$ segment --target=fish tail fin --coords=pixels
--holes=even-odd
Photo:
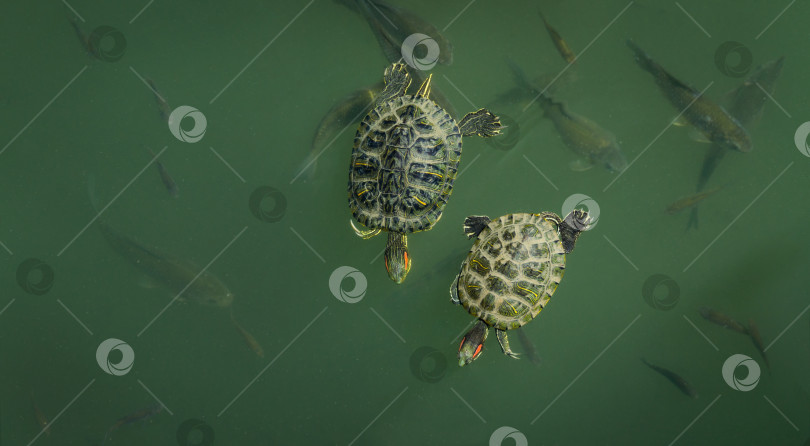
[[[529,81],[523,69],[511,58],[507,56],[506,62],[512,74],[512,78],[515,83],[521,88],[528,90],[534,90],[534,88]]]
[[[635,43],[631,38],[626,41],[627,46],[633,51],[636,62],[645,70],[649,72],[654,74],[658,72],[660,68],[657,63],[653,61],[651,57]]]

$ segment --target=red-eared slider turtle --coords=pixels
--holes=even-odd
[[[351,160],[348,187],[348,200],[353,217],[366,229],[361,229],[351,224],[357,235],[365,239],[376,235],[383,231],[389,231],[385,255],[385,264],[389,277],[399,284],[404,280],[411,267],[411,261],[408,254],[406,233],[430,230],[439,220],[452,190],[462,152],[462,137],[473,135],[488,137],[498,134],[501,127],[498,117],[484,109],[468,114],[457,123],[445,110],[429,98],[431,77],[424,81],[415,95],[406,95],[405,92],[411,81],[404,64],[397,63],[387,68],[384,74],[385,87],[376,99],[373,108],[361,122],[356,134]]]
[[[505,355],[515,358],[519,356],[510,350],[506,330],[519,328],[537,316],[551,298],[563,276],[565,265],[565,254],[571,252],[579,235],[590,222],[587,212],[575,209],[563,220],[556,214],[549,212],[539,214],[523,213],[505,215],[493,221],[484,216],[470,216],[465,221],[464,230],[468,237],[476,239],[471,249],[450,289],[451,301],[464,307],[468,312],[479,320],[461,341],[458,354],[460,367],[468,364],[480,356],[490,326],[495,328],[499,343]]]

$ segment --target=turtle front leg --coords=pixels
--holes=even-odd
[[[502,349],[503,353],[512,358],[516,359],[520,359],[518,354],[511,351],[508,340],[506,330],[496,329],[497,338]]]
[[[485,109],[481,109],[475,112],[469,113],[462,118],[458,125],[462,136],[466,136],[477,135],[483,137],[490,137],[500,134],[500,130],[503,128],[498,117]]]
[[[469,216],[465,219],[464,226],[464,231],[468,238],[474,238],[478,236],[487,226],[491,221],[490,217],[484,216]]]

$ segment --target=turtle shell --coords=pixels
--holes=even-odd
[[[554,293],[563,276],[565,265],[565,252],[560,238],[557,224],[540,215],[524,213],[506,215],[492,221],[478,236],[459,273],[457,291],[460,302],[470,314],[482,320],[489,326],[504,330],[517,328],[526,324],[539,314]]]
[[[351,160],[348,193],[350,209],[355,219],[368,228],[406,233],[429,230],[440,218],[452,190],[462,151],[462,136],[455,120],[442,108],[429,98],[402,95],[378,105],[362,120],[356,133]]]

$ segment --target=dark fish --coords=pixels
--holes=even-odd
[[[149,279],[162,286],[176,296],[182,292],[181,299],[204,305],[220,307],[228,307],[232,304],[234,296],[223,282],[212,273],[207,270],[201,273],[201,268],[188,261],[171,256],[153,248],[149,248],[126,236],[115,231],[104,222],[100,220],[99,227],[107,242],[113,250],[131,263],[145,274]],[[93,179],[89,183],[89,191],[92,204],[97,213],[97,203],[93,190]]]
[[[728,111],[741,125],[750,130],[756,127],[764,111],[764,106],[768,99],[767,95],[772,95],[774,91],[776,82],[781,74],[784,60],[784,56],[760,65],[749,78],[745,80],[742,84],[727,95],[727,103]],[[727,151],[726,147],[716,144],[712,144],[705,155],[698,179],[696,192],[702,191],[713,173]],[[698,222],[698,208],[694,207],[691,213],[687,228],[697,228]]]
[[[76,35],[79,40],[82,47],[88,55],[97,56],[97,49],[95,48],[88,35],[86,35],[74,16],[69,21]]]
[[[428,36],[436,42],[439,48],[438,58],[437,62],[443,65],[451,65],[453,60],[453,46],[447,38],[433,25],[417,15],[405,9],[391,5],[381,0],[356,0],[357,8],[348,5],[353,9],[362,13],[367,19],[379,22],[391,36],[400,54],[403,43],[408,37],[414,34],[423,34]],[[349,3],[344,0],[344,4]]]
[[[728,316],[713,309],[704,306],[699,309],[701,316],[708,321],[741,334],[747,335],[748,331],[744,326],[735,320]]]
[[[561,36],[548,22],[541,11],[540,16],[551,39],[561,56],[567,63],[574,63],[576,59],[576,56],[570,48],[566,41]]]
[[[161,120],[168,122],[171,113],[171,109],[166,99],[162,96],[152,80],[148,78],[145,79],[153,93],[154,98],[158,107],[159,117],[160,115]]]
[[[642,362],[650,368],[667,378],[671,382],[684,394],[692,398],[697,398],[698,395],[694,388],[684,379],[677,374],[671,371],[647,362],[645,358],[641,358]]]
[[[233,313],[233,311],[231,308],[231,320],[236,328],[242,336],[247,344],[256,355],[262,358],[264,357],[264,351],[262,347],[252,334],[251,334],[240,325],[236,320]]]
[[[540,366],[542,363],[542,358],[539,356],[533,343],[528,337],[525,333],[523,328],[520,328],[514,331],[517,331],[518,338],[523,348],[523,352],[535,366]]]
[[[670,204],[666,209],[667,214],[673,215],[687,208],[695,206],[721,189],[719,186],[709,190],[697,193],[680,199]]]
[[[118,419],[106,432],[102,445],[106,443],[112,433],[120,428],[124,426],[143,421],[147,421],[162,411],[164,407],[161,405],[157,405],[136,411]]]
[[[169,193],[173,197],[177,198],[179,194],[178,188],[175,182],[164,166],[159,160],[155,160],[155,164],[160,176],[161,180]],[[144,146],[154,158],[156,155],[150,147]]]
[[[35,418],[39,427],[49,436],[50,434],[50,424],[47,418],[37,404],[35,400],[32,392],[31,391],[30,396],[31,403]]]
[[[748,319],[748,332],[756,348],[760,353],[766,365],[770,372],[769,362],[765,353],[765,347],[763,343],[757,327],[752,319]]]
[[[646,71],[653,75],[656,83],[664,95],[675,108],[680,112],[683,119],[702,133],[711,142],[742,152],[749,152],[753,149],[750,137],[740,123],[721,107],[710,100],[691,87],[685,84],[670,74],[632,41],[628,40],[627,45],[633,50],[636,62]]]
[[[370,108],[376,96],[382,89],[382,85],[378,84],[370,88],[361,89],[354,92],[330,109],[320,122],[313,138],[309,155],[299,166],[298,173],[307,170],[307,177],[312,180],[316,173],[318,157],[325,148],[336,136],[337,132],[357,124],[363,116]]]

